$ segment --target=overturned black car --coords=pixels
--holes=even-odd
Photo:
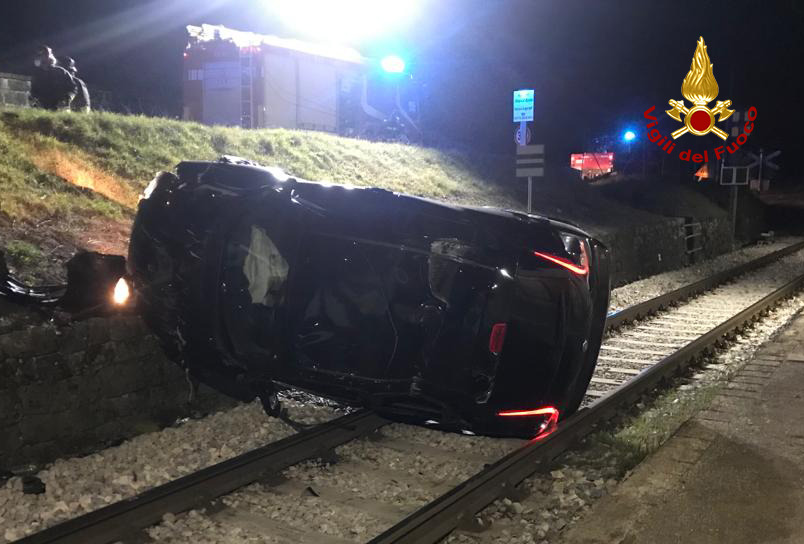
[[[217,162],[182,162],[175,173],[161,173],[152,181],[140,203],[131,238],[128,271],[139,308],[171,358],[186,368],[190,376],[240,400],[260,398],[270,412],[276,405],[275,391],[287,385],[352,404],[370,407],[390,417],[436,422],[443,427],[493,435],[537,436],[553,430],[558,419],[577,410],[596,364],[609,297],[608,255],[605,246],[571,224],[512,211],[455,206],[374,188],[358,188],[292,179],[278,169],[262,167],[239,159],[225,158]]]

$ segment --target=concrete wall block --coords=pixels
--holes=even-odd
[[[107,400],[108,405],[115,415],[122,418],[137,414],[145,416],[151,413],[152,409],[147,396],[143,393],[131,392]]]
[[[148,357],[153,356],[153,352],[148,344],[137,338],[130,338],[118,341],[114,343],[115,359],[117,361],[122,361],[137,358]]]
[[[86,373],[88,365],[87,362],[86,353],[82,351],[78,351],[65,355],[64,360],[72,376],[82,376]]]
[[[35,357],[32,361],[37,380],[51,383],[69,378],[72,374],[70,367],[62,356],[58,354],[52,354]]]
[[[86,322],[81,321],[73,323],[70,326],[62,328],[59,343],[59,353],[68,354],[85,350],[88,345],[88,326]]]
[[[12,358],[20,356],[30,352],[31,348],[31,334],[29,329],[21,329],[0,335],[0,356],[7,358]]]
[[[163,355],[156,337],[149,333],[140,319],[132,315],[111,319],[95,318],[56,329],[48,324],[10,331],[0,335],[0,385],[0,469],[31,463],[47,463],[58,457],[87,452],[109,443],[169,424],[188,413],[190,408],[187,402],[188,389],[183,370]],[[209,410],[235,403],[204,388],[195,408],[202,405]]]
[[[605,242],[611,251],[611,264],[612,286],[618,286],[645,276],[681,267],[686,263],[685,245],[680,233],[683,220],[679,218],[670,218],[660,223],[652,224],[627,232],[620,231],[603,237]]]
[[[75,403],[69,386],[67,380],[54,383],[50,383],[32,384],[17,391],[21,406],[26,418],[30,415],[49,414],[56,412],[64,412],[71,409]]]
[[[7,79],[4,79],[6,85],[3,87],[12,91],[20,93],[26,93],[30,92],[31,85],[29,81],[27,81],[16,79],[11,78]]]
[[[95,429],[109,421],[110,410],[99,409],[99,404],[95,402],[75,406],[71,409],[75,422],[75,430],[86,435],[92,435]],[[87,442],[92,443],[90,438]]]
[[[44,414],[25,414],[25,417],[20,420],[19,427],[22,440],[27,444],[36,444],[76,435],[75,429],[76,423],[72,413],[68,412],[52,412]]]
[[[22,410],[21,404],[17,390],[8,388],[10,389],[0,389],[0,427],[6,426],[18,422],[21,416]],[[0,453],[3,451],[1,448]]]
[[[101,383],[93,374],[89,376],[84,376],[74,377],[67,381],[69,390],[71,391],[75,406],[95,406],[99,402],[107,395],[106,388],[106,384]]]
[[[134,338],[140,338],[148,334],[147,328],[141,318],[137,316],[118,316],[110,319],[110,338],[115,341],[119,341]]]
[[[117,397],[144,388],[147,384],[143,373],[139,367],[130,364],[126,365],[116,364],[100,368],[94,378],[102,385],[102,392],[104,397],[108,398]]]
[[[0,468],[9,468],[15,465],[9,460],[23,445],[23,440],[17,425],[0,426]]]
[[[109,340],[109,320],[104,318],[91,318],[86,321],[88,330],[88,343],[91,345],[97,345],[105,343]]]

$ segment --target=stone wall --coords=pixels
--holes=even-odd
[[[684,218],[667,218],[663,220],[630,229],[621,229],[610,232],[594,232],[611,250],[611,279],[613,288],[648,276],[683,267],[698,261],[716,256],[731,250],[731,226],[727,218],[709,218],[698,220],[701,224],[703,250],[692,254],[688,254],[684,232]]]
[[[180,368],[164,357],[155,337],[149,334],[139,318],[131,315],[109,318],[95,318],[61,327],[48,323],[28,324],[22,327],[0,327],[0,470],[31,464],[42,464],[59,457],[85,453],[149,430],[155,430],[189,414],[188,385]],[[208,411],[235,403],[231,400],[203,387],[191,410]]]
[[[732,226],[730,220],[726,217],[718,217],[700,220],[703,232],[702,243],[703,250],[696,256],[694,262],[701,260],[712,258],[732,250]],[[694,261],[690,260],[689,265]]]
[[[6,105],[19,106],[28,106],[28,94],[30,90],[30,77],[5,73],[0,73],[0,106]]]

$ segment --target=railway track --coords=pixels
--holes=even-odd
[[[610,316],[600,359],[582,410],[562,423],[556,433],[537,443],[472,437],[464,441],[442,440],[445,433],[388,422],[365,410],[346,416],[148,491],[132,499],[116,503],[22,539],[26,543],[108,542],[128,539],[134,532],[157,523],[164,515],[207,505],[207,513],[189,517],[187,523],[206,523],[210,532],[232,530],[245,539],[251,535],[265,542],[359,542],[378,534],[371,542],[437,542],[498,497],[516,495],[516,484],[548,463],[591,428],[689,364],[692,359],[802,286],[804,276],[794,277],[781,259],[804,248],[803,242]],[[160,527],[152,536],[170,536],[170,528]],[[352,519],[348,528],[337,520]],[[741,275],[737,282],[725,283]]]

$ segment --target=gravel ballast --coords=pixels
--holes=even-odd
[[[23,493],[23,481],[21,477],[10,478],[0,490],[0,542],[8,542],[60,522],[132,496],[150,488],[293,434],[293,430],[279,420],[265,415],[260,404],[256,402],[196,420],[189,420],[180,425],[141,435],[122,444],[84,457],[58,460],[35,475],[45,484],[45,492],[37,495]],[[286,401],[291,416],[303,423],[323,422],[336,416],[331,408],[317,404],[305,405],[297,401]]]

